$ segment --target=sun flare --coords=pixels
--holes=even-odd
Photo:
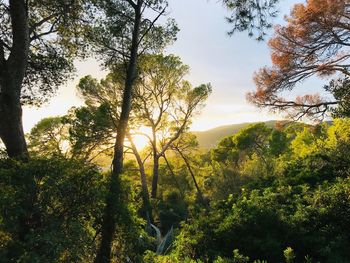
[[[132,130],[131,132],[133,139],[134,144],[135,144],[137,149],[140,150],[144,149],[149,143],[149,141],[148,137],[150,137],[152,133],[151,134],[151,129],[148,127],[143,126],[136,130]]]

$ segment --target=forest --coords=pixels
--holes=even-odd
[[[216,87],[209,83],[195,85],[189,81],[190,67],[177,55],[165,51],[175,43],[180,28],[168,11],[170,0],[0,0],[0,263],[77,263],[81,262],[108,263],[190,263],[194,262],[233,263],[350,263],[350,99],[350,4],[345,0],[307,0],[294,4],[281,25],[273,23],[284,0],[221,0],[216,2],[230,14],[225,19],[228,26],[227,38],[237,38],[246,33],[254,41],[268,42],[271,60],[270,66],[258,65],[254,76],[255,90],[246,94],[247,101],[258,108],[283,115],[283,120],[252,123],[226,127],[225,133],[214,129],[211,134],[193,132],[190,127],[205,106]],[[76,85],[76,90],[85,105],[71,108],[65,115],[42,118],[27,134],[23,127],[23,106],[40,107],[56,96],[58,91],[75,74],[75,60],[94,58],[107,73],[102,79],[92,75],[83,76]],[[311,79],[327,81],[324,86],[314,86],[311,93],[294,96],[298,86]]]

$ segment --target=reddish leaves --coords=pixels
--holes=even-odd
[[[346,11],[346,5],[344,0],[310,0],[305,4],[299,4],[295,5],[289,17],[286,16],[287,26],[275,26],[275,35],[269,42],[271,53],[272,67],[266,67],[261,69],[255,74],[254,79],[257,89],[256,91],[247,95],[248,100],[258,106],[270,106],[275,110],[287,110],[294,106],[294,111],[299,111],[298,118],[306,115],[310,117],[314,116],[318,117],[327,111],[330,105],[334,105],[337,103],[327,101],[323,99],[318,95],[309,95],[297,98],[295,101],[286,101],[278,96],[281,91],[293,89],[300,81],[315,75],[325,77],[332,75],[338,72],[342,74],[349,75],[349,65],[348,61],[350,54],[346,47],[350,46],[350,15]],[[323,109],[318,109],[320,104]]]

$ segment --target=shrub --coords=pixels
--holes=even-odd
[[[94,238],[101,212],[104,191],[102,176],[95,167],[84,163],[57,158],[49,159],[33,159],[27,162],[5,159],[0,159],[0,262],[85,262],[89,260],[93,253]]]

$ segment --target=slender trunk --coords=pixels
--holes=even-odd
[[[153,168],[152,187],[151,196],[152,198],[156,198],[157,196],[157,191],[159,172],[159,161],[160,155],[158,155],[157,146],[156,125],[155,127],[153,124],[152,128],[152,132],[153,140],[152,144],[153,148]]]
[[[159,157],[156,153],[154,156],[153,163],[153,170],[152,187],[152,191],[151,196],[152,198],[156,198],[157,196],[157,190],[159,174]]]
[[[22,85],[25,75],[29,51],[29,29],[26,2],[23,0],[10,0],[9,3],[11,20],[12,38],[12,46],[10,54],[6,61],[4,54],[3,47],[0,43],[0,130],[0,137],[5,145],[9,158],[10,157],[25,159],[29,157],[22,124],[22,110],[20,100]]]
[[[206,205],[206,203],[202,193],[202,191],[201,191],[194,174],[192,170],[191,166],[188,160],[184,154],[178,149],[175,150],[180,154],[180,155],[184,161],[187,168],[192,178],[194,183],[199,197],[202,204],[205,205]]]
[[[118,125],[116,140],[114,148],[114,157],[112,163],[113,167],[110,180],[109,192],[108,192],[106,200],[106,205],[103,218],[101,234],[101,241],[95,261],[95,263],[110,263],[112,244],[116,228],[116,221],[118,214],[118,207],[122,201],[123,203],[120,185],[120,178],[123,168],[123,157],[124,141],[126,134],[131,107],[132,97],[132,90],[136,76],[138,53],[138,49],[140,33],[141,11],[142,1],[139,1],[135,9],[135,18],[133,30],[130,60],[128,66],[122,104],[122,109]]]
[[[151,222],[153,222],[152,209],[152,207],[150,201],[146,174],[143,162],[135,144],[134,143],[131,136],[129,135],[128,134],[128,138],[131,144],[132,150],[134,154],[137,161],[139,167],[141,183],[142,191],[142,195],[143,203],[146,214],[145,216],[147,217],[147,212]]]
[[[162,148],[158,153],[157,148],[157,144],[156,129],[157,128],[153,127],[153,153],[154,163],[153,170],[152,187],[152,191],[151,195],[152,199],[157,197],[157,191],[159,175],[159,158],[164,155],[166,151],[170,148],[171,144],[181,135],[185,127],[188,120],[188,115],[186,115],[186,117],[183,123],[180,128],[175,135],[171,138],[169,140]]]
[[[184,194],[179,183],[173,170],[165,154],[163,154],[163,157],[171,174],[178,189],[179,189],[181,197],[184,199]]]

